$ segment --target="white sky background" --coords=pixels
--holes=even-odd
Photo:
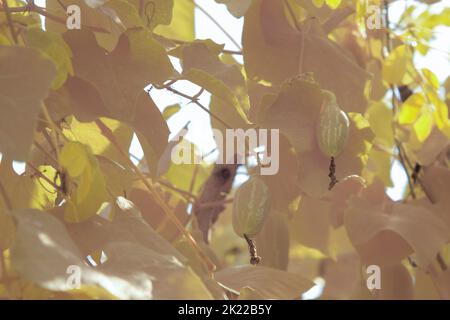
[[[168,105],[178,103],[183,107],[180,111],[169,119],[168,123],[172,137],[189,121],[189,132],[186,137],[198,146],[201,153],[205,154],[215,148],[215,144],[211,130],[209,115],[194,104],[189,104],[187,100],[165,90],[159,90],[153,89],[150,94],[161,111]],[[450,27],[437,27],[436,32],[436,38],[431,44],[432,48],[425,57],[417,55],[415,61],[418,68],[427,68],[436,74],[441,82],[445,80],[450,73]],[[217,3],[213,0],[197,0],[197,3],[219,22],[236,41],[240,44],[243,25],[243,18],[237,19],[228,12],[225,5]],[[218,27],[196,7],[195,16],[195,30],[197,39],[211,39],[217,43],[224,44],[226,49],[235,50],[239,49],[230,41]],[[387,193],[394,201],[402,198],[407,182],[407,177],[398,161],[394,161],[391,172],[394,188],[387,188]],[[418,5],[418,1],[410,0],[398,0],[390,4],[390,22],[397,21],[407,6],[414,4]],[[198,92],[199,87],[184,81],[173,86],[185,94],[193,95]],[[133,139],[130,152],[139,158],[144,156],[137,139]],[[437,13],[446,7],[450,7],[450,0],[442,0],[441,2],[433,5],[432,12]],[[200,101],[205,107],[209,105],[210,95],[206,92],[201,95]],[[24,164],[15,163],[16,171],[23,172]],[[45,0],[35,0],[36,4],[45,6]],[[179,62],[172,58],[175,67],[179,69]],[[242,62],[242,56],[234,56],[238,61]],[[245,180],[244,176],[240,175],[238,180]]]

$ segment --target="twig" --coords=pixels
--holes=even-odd
[[[442,270],[442,271],[446,271],[447,270],[447,266],[445,262],[440,253],[438,253],[437,256],[437,261],[439,265]]]
[[[38,176],[38,177],[43,179],[44,180],[49,184],[57,191],[64,195],[65,195],[65,192],[62,187],[58,186],[57,184],[52,181],[47,177],[37,168],[33,165],[27,161],[26,166],[31,168]]]
[[[233,199],[224,199],[226,200],[217,201],[206,203],[196,203],[197,208],[205,209],[207,208],[211,208],[222,207],[225,205],[233,202]]]
[[[53,133],[51,137],[53,139],[52,143],[55,149],[56,157],[59,158],[59,151],[57,133],[58,135],[58,130],[57,126],[51,117],[49,112],[47,108],[43,103],[42,106],[42,107],[44,115],[48,123],[48,124],[52,130],[52,134]]]
[[[195,195],[188,191],[183,190],[174,186],[168,182],[161,179],[157,181],[159,182],[158,183],[172,190],[177,192],[182,195],[188,198],[188,200],[193,201],[197,201],[197,197]]]
[[[404,156],[399,142],[397,142],[397,146],[399,157],[399,159],[404,170],[407,176],[407,180],[410,191],[410,193],[413,199],[416,199],[416,195],[414,189],[414,185],[412,181],[411,177],[405,163],[405,156]]]
[[[171,38],[163,37],[166,39],[176,44],[180,45],[191,44],[191,42],[180,40]],[[243,53],[242,51],[230,50],[226,49],[222,49],[221,52],[225,54],[238,55],[243,55]]]
[[[54,167],[57,168],[59,167],[59,164],[57,160],[41,145],[36,141],[34,141],[34,144],[38,150],[39,149],[44,155],[46,155],[51,162],[53,162]]]
[[[338,182],[338,181],[335,175],[336,168],[335,161],[334,157],[331,157],[330,161],[329,172],[330,181],[329,185],[328,190],[331,190]]]
[[[253,265],[257,265],[261,262],[262,258],[261,257],[257,255],[256,242],[248,237],[245,233],[244,236],[244,237],[247,242],[249,250],[250,258],[250,263]]]
[[[407,178],[408,184],[412,198],[415,199],[416,197],[414,189],[414,185],[411,180],[411,176],[410,175],[405,161],[406,155],[403,154],[401,144],[398,140],[395,141],[398,152],[400,162],[406,174]],[[384,0],[383,5],[384,5],[385,23],[386,31],[387,29],[386,36],[386,48],[388,55],[391,51],[391,42],[390,35],[389,8],[388,1]],[[391,101],[393,115],[394,119],[397,113],[397,109],[395,89],[393,85],[390,85],[391,96],[392,94]],[[392,128],[395,137],[395,127],[393,123]],[[386,59],[386,55],[382,55],[385,57]]]
[[[224,34],[239,50],[243,50],[242,49],[238,42],[234,40],[234,38],[223,28],[219,22],[214,19],[208,12],[193,0],[191,0],[197,8],[211,20]]]
[[[199,167],[198,165],[194,167],[194,171],[191,179],[189,189],[189,193],[191,193],[192,195],[194,188],[198,172]]]
[[[124,151],[110,129],[98,118],[95,122],[104,137],[108,139],[111,143],[123,157],[129,166],[137,175],[161,208],[175,226],[185,237],[199,257],[204,263],[211,276],[216,267],[209,257],[205,254],[190,233],[181,223],[178,218],[167,205],[153,186],[144,176],[137,166],[130,160],[128,153]]]
[[[11,16],[11,12],[8,4],[7,1],[3,1],[3,7],[6,17],[7,22],[13,39],[15,44],[17,45],[18,44],[18,40],[13,24]]]
[[[169,86],[167,87],[162,87],[165,89],[182,97],[190,100],[190,101],[198,106],[206,112],[212,117],[214,118],[226,127],[229,128],[231,128],[232,127],[216,115],[214,114],[196,99],[193,97],[179,91]]]

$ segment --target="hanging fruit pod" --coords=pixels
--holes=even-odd
[[[331,91],[323,90],[324,99],[320,113],[316,129],[317,142],[320,149],[323,154],[330,157],[336,157],[344,148],[348,138],[349,130],[349,119],[346,113],[340,109],[336,101],[336,97]]]
[[[259,233],[263,226],[264,222],[270,211],[270,200],[268,187],[263,180],[257,177],[253,177],[240,186],[235,195],[233,205],[232,224],[235,232],[241,237],[245,238],[245,235],[250,238]]]

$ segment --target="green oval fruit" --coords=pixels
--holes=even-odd
[[[316,133],[319,147],[322,152],[323,153],[328,156],[333,157],[337,156],[343,149],[347,141],[349,130],[349,120],[347,115],[339,107],[336,101],[336,98],[333,93],[324,90],[324,102],[321,109]]]
[[[240,186],[235,195],[233,205],[232,223],[234,230],[239,236],[244,237],[244,234],[250,238],[259,233],[264,223],[264,222],[270,211],[270,197],[268,188],[264,181],[256,177],[252,177],[252,178]]]

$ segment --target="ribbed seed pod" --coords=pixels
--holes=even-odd
[[[235,232],[240,236],[245,238],[244,233],[249,239],[259,233],[264,223],[264,222],[270,211],[270,197],[268,188],[264,181],[257,177],[253,177],[240,186],[235,195],[233,205],[232,224]]]
[[[323,90],[324,98],[324,102],[321,109],[317,126],[317,140],[320,149],[325,156],[336,157],[343,149],[347,141],[349,130],[349,119],[345,112],[340,109],[336,101],[335,95],[329,91]]]

